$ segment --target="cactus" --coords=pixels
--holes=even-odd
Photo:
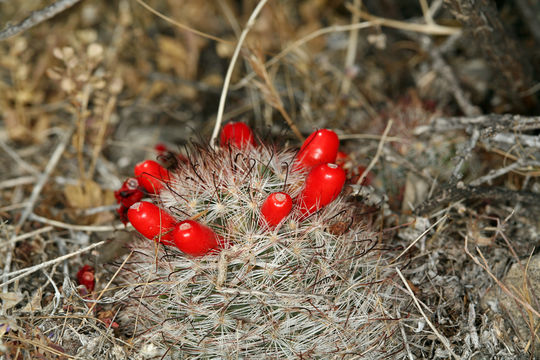
[[[404,347],[395,335],[398,322],[396,312],[403,302],[395,288],[388,252],[379,245],[379,235],[363,217],[360,208],[342,195],[325,207],[306,217],[295,203],[291,213],[276,227],[268,227],[261,220],[261,205],[270,193],[285,191],[295,200],[301,192],[308,170],[293,168],[296,152],[265,145],[238,148],[230,145],[216,149],[193,145],[188,163],[170,171],[169,180],[158,195],[154,195],[154,202],[180,220],[194,219],[211,228],[227,245],[224,249],[198,257],[187,256],[174,247],[139,238],[131,244],[132,254],[119,273],[119,278],[130,291],[120,316],[121,326],[132,334],[146,354],[151,349],[158,355],[173,358],[189,357],[230,359],[245,358],[356,358],[360,356],[371,358],[386,357]]]

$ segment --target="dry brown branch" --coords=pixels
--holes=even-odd
[[[106,232],[125,229],[130,229],[132,228],[130,224],[125,226],[121,223],[109,225],[85,225],[69,224],[55,220],[50,219],[31,213],[29,217],[30,220],[39,222],[45,224],[60,228],[74,230],[79,231],[102,232]]]
[[[519,144],[523,146],[540,149],[540,139],[538,136],[519,134],[502,133],[498,133],[491,138],[492,141],[512,145]]]
[[[255,81],[255,85],[259,88],[265,100],[282,115],[286,122],[297,138],[301,141],[305,139],[285,109],[282,101],[272,81],[262,60],[262,55],[253,53],[246,57],[252,69],[262,81]]]
[[[363,172],[357,181],[356,184],[362,184],[368,173],[371,171],[378,160],[382,152],[382,150],[386,141],[387,136],[391,128],[393,123],[393,121],[391,118],[388,122],[378,145],[377,150],[375,155],[367,167]]]
[[[459,183],[455,186],[447,186],[431,198],[427,200],[414,211],[418,215],[424,215],[453,203],[468,199],[478,199],[494,201],[506,201],[512,203],[519,202],[535,208],[540,208],[540,194],[526,191],[514,191],[501,187],[488,187],[470,186]]]
[[[140,5],[153,14],[174,25],[181,29],[192,33],[199,36],[218,42],[225,43],[229,43],[229,42],[218,37],[199,31],[177,21],[161,13],[150,6],[141,0],[136,0]]]
[[[461,117],[438,117],[433,119],[429,125],[417,127],[414,131],[415,135],[430,134],[433,132],[445,132],[455,130],[468,130],[477,127],[480,131],[480,138],[483,139],[493,135],[494,133],[506,131],[511,131],[515,132],[522,131],[540,129],[540,116],[533,116],[529,117],[511,114],[489,114],[487,115]]]
[[[501,289],[505,293],[527,309],[528,310],[537,317],[540,317],[540,313],[536,310],[528,303],[522,300],[505,286],[490,270],[487,261],[482,253],[477,246],[476,249],[482,259],[482,262],[479,261],[478,258],[471,254],[468,248],[468,236],[465,236],[465,240],[464,249],[465,253],[478,265],[484,269],[487,273],[497,284]]]
[[[420,312],[424,319],[428,325],[430,327],[437,337],[450,353],[454,359],[460,359],[453,351],[447,338],[442,335],[435,327],[428,317],[424,312],[417,299],[408,282],[398,268],[395,269],[410,295],[417,308]]]
[[[66,255],[44,262],[40,264],[19,270],[9,273],[4,274],[4,280],[12,276],[16,276],[11,279],[3,282],[0,287],[6,286],[14,282],[35,272],[49,266],[63,261],[74,256],[81,254],[88,251],[105,244],[105,241],[101,241]]]
[[[217,114],[215,125],[210,141],[210,145],[214,146],[221,127],[227,95],[233,71],[235,67],[239,54],[247,35],[255,23],[256,19],[268,0],[261,0],[257,5],[250,16],[244,29],[241,34],[230,62],[224,81]]]
[[[533,79],[530,63],[518,44],[509,30],[505,28],[497,10],[494,1],[486,0],[444,0],[445,4],[459,21],[463,24],[469,35],[473,38],[475,43],[483,52],[486,61],[492,68],[497,89],[511,100],[518,108],[523,106],[522,100],[518,94],[532,87],[531,79]]]
[[[59,144],[51,156],[51,157],[45,168],[43,174],[41,174],[37,183],[33,189],[27,205],[20,218],[17,224],[17,228],[20,228],[28,218],[32,211],[39,195],[45,184],[48,180],[52,172],[55,168],[63,154],[66,147],[68,143],[71,138],[72,130],[65,132]]]
[[[15,25],[9,25],[0,31],[0,41],[7,39],[27,30],[49,19],[73,6],[82,0],[59,0],[40,10],[32,12],[29,16],[19,23]]]
[[[443,76],[450,88],[456,102],[465,115],[470,116],[480,115],[481,111],[477,106],[473,105],[467,95],[463,90],[453,70],[445,60],[438,48],[434,46],[430,36],[424,35],[420,37],[420,44],[431,56],[433,60],[433,68],[442,76]]]

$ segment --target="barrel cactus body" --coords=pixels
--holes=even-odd
[[[153,201],[179,219],[195,219],[209,227],[223,240],[224,248],[199,257],[188,257],[174,247],[160,245],[144,238],[134,241],[130,257],[120,272],[120,278],[130,290],[120,319],[143,347],[155,349],[161,356],[176,358],[263,358],[278,359],[301,358],[381,358],[400,350],[403,344],[395,336],[397,326],[396,311],[402,300],[396,293],[387,251],[382,250],[378,233],[373,231],[358,207],[349,202],[343,194],[327,206],[308,216],[301,213],[296,203],[291,213],[276,227],[268,227],[261,218],[260,206],[272,192],[283,191],[296,200],[302,190],[308,169],[294,169],[295,152],[267,146],[248,146],[242,149],[229,146],[220,148],[193,147],[188,162],[170,171],[170,181]]]

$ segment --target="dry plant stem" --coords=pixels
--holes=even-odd
[[[391,128],[393,123],[393,119],[389,119],[389,120],[381,138],[375,155],[356,183],[357,184],[362,184],[362,183],[368,174],[374,166],[378,160],[381,154],[387,136]]]
[[[60,262],[72,257],[83,253],[105,244],[105,241],[101,241],[79,250],[74,252],[34,266],[26,268],[13,272],[4,274],[4,279],[15,275],[15,277],[1,284],[0,286],[6,286],[41,269]]]
[[[382,137],[382,135],[368,134],[338,134],[339,139],[342,140],[360,139],[373,140],[380,140]],[[386,140],[388,142],[394,142],[405,143],[409,142],[409,141],[402,138],[396,137],[387,137]]]
[[[25,202],[23,202],[15,204],[11,204],[0,208],[0,212],[3,211],[10,211],[20,209],[25,207],[28,203],[26,200]]]
[[[226,99],[232,76],[240,51],[247,35],[253,26],[258,15],[267,2],[269,0],[261,0],[254,9],[244,29],[241,34],[232,57],[225,77],[216,119],[216,121],[210,142],[211,147],[216,147],[215,143],[221,127]]]
[[[415,358],[412,354],[410,348],[406,333],[402,322],[400,321],[399,323],[401,334],[404,340],[405,349],[406,349],[409,360],[414,360]],[[401,319],[401,315],[398,309],[396,312],[397,317]]]
[[[497,142],[513,145],[517,143],[526,146],[534,148],[540,148],[540,138],[537,136],[518,134],[500,133],[493,136],[492,141]]]
[[[468,249],[468,236],[465,236],[464,250],[469,257],[478,265],[487,272],[487,273],[497,284],[501,289],[505,293],[527,309],[528,310],[537,317],[540,317],[540,313],[536,310],[528,303],[524,301],[518,297],[507,288],[489,269],[487,261],[478,247],[474,247],[479,254],[483,260],[483,264],[479,261],[477,257],[473,256]]]
[[[406,253],[407,253],[409,249],[413,246],[428,233],[432,229],[440,223],[448,218],[448,214],[446,214],[443,216],[421,234],[405,249],[394,259],[393,258],[393,262],[397,261],[402,256]]]
[[[425,22],[429,25],[431,25],[435,24],[428,4],[426,0],[419,0],[420,5],[421,7]]]
[[[52,354],[56,355],[55,358],[56,358],[80,359],[70,355],[48,346],[41,342],[41,341],[29,339],[28,337],[22,337],[13,335],[13,331],[8,334],[4,335],[6,340],[8,339],[21,344],[29,344],[35,347]],[[42,358],[46,359],[47,358],[42,355]],[[21,358],[23,357],[18,357]]]
[[[91,180],[93,177],[96,166],[98,158],[101,152],[103,147],[105,134],[110,121],[111,116],[116,104],[117,97],[115,95],[110,97],[107,103],[100,126],[97,137],[97,141],[93,149],[91,163],[88,172],[88,176]]]
[[[45,168],[44,172],[40,175],[37,183],[34,187],[30,196],[27,204],[21,215],[21,216],[15,227],[15,237],[31,213],[39,195],[44,186],[61,157],[66,147],[68,142],[71,137],[72,131],[68,131],[64,135],[59,144],[51,156],[51,157]],[[12,255],[12,251],[8,251],[5,260],[4,273],[8,273],[11,266]],[[5,286],[2,291],[7,293],[7,286]],[[10,242],[10,244],[14,244],[13,237]],[[3,280],[7,280],[7,278],[4,274]]]
[[[490,0],[445,0],[444,2],[451,12],[464,26],[476,45],[480,47],[487,63],[492,67],[494,76],[494,88],[503,93],[517,106],[522,106],[522,99],[517,94],[531,87],[532,69],[527,57],[520,44],[515,41],[513,34],[504,26],[494,1]]]
[[[46,218],[32,213],[29,217],[30,220],[39,222],[45,224],[60,228],[78,231],[101,232],[105,232],[126,229],[132,229],[132,225],[129,224],[125,226],[120,223],[112,225],[92,226],[94,225],[78,225],[70,224]]]
[[[31,213],[39,195],[43,187],[49,178],[52,172],[58,163],[71,137],[72,130],[65,133],[59,144],[51,156],[51,157],[45,168],[44,172],[40,176],[37,183],[33,189],[29,199],[29,203],[26,207],[21,216],[16,226],[17,231],[24,223],[28,217]]]
[[[24,160],[12,149],[2,140],[0,138],[0,146],[8,155],[10,157],[22,168],[26,171],[34,175],[39,175],[39,171],[29,164]]]
[[[462,178],[461,170],[464,164],[466,159],[470,156],[477,143],[480,136],[478,129],[473,129],[470,139],[466,147],[460,151],[459,159],[453,171],[449,180],[449,184],[454,184]]]
[[[458,182],[457,186],[452,186],[448,185],[432,198],[426,201],[418,207],[414,212],[418,215],[427,214],[439,208],[448,206],[449,204],[458,202],[463,200],[480,199],[489,199],[492,201],[498,201],[521,202],[535,208],[540,208],[540,194],[524,191],[513,191],[505,188],[495,187],[481,187],[469,186]]]
[[[359,30],[354,28],[350,33],[345,60],[344,69],[345,67],[345,72],[353,66],[355,60],[358,43],[358,36]],[[347,76],[343,76],[343,81],[341,85],[341,95],[347,95],[349,91],[351,84],[351,77]],[[359,13],[352,13],[352,24],[359,22],[360,18]],[[354,0],[353,7],[360,10],[362,4],[361,0]]]
[[[453,70],[444,59],[439,49],[434,46],[430,37],[425,35],[420,37],[420,43],[423,49],[429,53],[433,60],[433,67],[440,75],[444,77],[450,87],[452,93],[456,102],[465,115],[469,116],[475,116],[481,113],[480,109],[472,104],[472,103],[462,89],[457,78]]]
[[[455,130],[466,130],[470,131],[474,126],[480,129],[482,139],[490,137],[495,133],[506,131],[512,131],[514,132],[540,129],[540,116],[534,116],[528,117],[519,115],[507,114],[500,115],[498,114],[491,114],[487,115],[458,117],[439,117],[432,120],[429,125],[417,127],[414,131],[414,135],[420,135],[425,133],[438,132],[445,132]]]
[[[440,334],[424,312],[412,290],[409,285],[407,281],[397,266],[395,269],[401,279],[413,301],[418,309],[422,315],[424,319],[435,334],[447,349],[454,358],[455,359],[460,359],[453,351],[447,338]]]
[[[5,180],[1,182],[0,183],[0,190],[3,189],[15,187],[17,186],[29,184],[35,182],[36,178],[35,176],[24,176],[16,178]]]
[[[384,26],[417,33],[433,35],[452,35],[460,32],[462,30],[457,27],[449,27],[436,24],[421,24],[390,19],[375,16],[360,10],[346,3],[346,8],[350,11],[359,15],[363,19],[371,21],[375,21]]]
[[[24,240],[43,233],[51,231],[54,228],[51,226],[48,226],[41,228],[28,233],[23,234],[15,237],[6,242],[0,243],[0,249],[7,246],[15,244],[16,242]]]
[[[92,304],[92,305],[88,310],[86,315],[90,315],[92,312],[95,306],[110,286],[111,284],[117,276],[121,269],[122,269],[133,253],[133,251],[130,252],[130,253],[119,267],[115,273],[111,278],[106,285],[101,291],[96,299]]]
[[[303,142],[305,139],[296,126],[283,106],[283,103],[280,96],[275,88],[266,68],[261,60],[261,56],[253,54],[247,57],[247,59],[250,65],[255,72],[263,81],[263,82],[256,81],[256,85],[260,88],[266,101],[281,114],[298,139]]]
[[[59,0],[44,8],[40,10],[32,12],[29,16],[19,23],[15,25],[7,25],[4,29],[0,31],[0,40],[4,40],[14,36],[31,28],[49,19],[71,7],[82,0]]]
[[[319,29],[295,41],[271,59],[265,63],[265,67],[267,68],[272,66],[278,62],[293,50],[316,38],[330,33],[351,31],[355,29],[364,29],[381,23],[378,21],[367,21],[348,25],[336,25]],[[231,88],[235,90],[239,89],[245,86],[256,76],[255,72],[252,72],[247,75]]]
[[[192,33],[205,38],[219,42],[224,43],[230,43],[230,42],[214,36],[209,34],[204,33],[181,23],[180,23],[156,10],[141,0],[136,0],[140,5],[150,12],[168,22],[176,26],[181,29]]]
[[[490,171],[487,175],[480,177],[475,180],[470,182],[471,187],[472,186],[477,186],[483,183],[488,182],[494,179],[507,173],[522,167],[522,163],[519,161],[517,161],[505,167],[499,169],[493,170]]]

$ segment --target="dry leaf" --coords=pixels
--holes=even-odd
[[[42,310],[41,302],[42,298],[42,290],[43,289],[39,288],[38,289],[34,294],[32,298],[21,310],[23,312],[33,312]]]
[[[15,306],[24,298],[22,294],[17,292],[8,292],[6,293],[0,293],[0,300],[2,300],[2,307],[4,311],[9,309]]]
[[[70,206],[77,209],[85,209],[99,206],[103,205],[103,199],[101,187],[95,182],[91,180],[86,180],[80,185],[67,185],[64,189],[64,194]]]

